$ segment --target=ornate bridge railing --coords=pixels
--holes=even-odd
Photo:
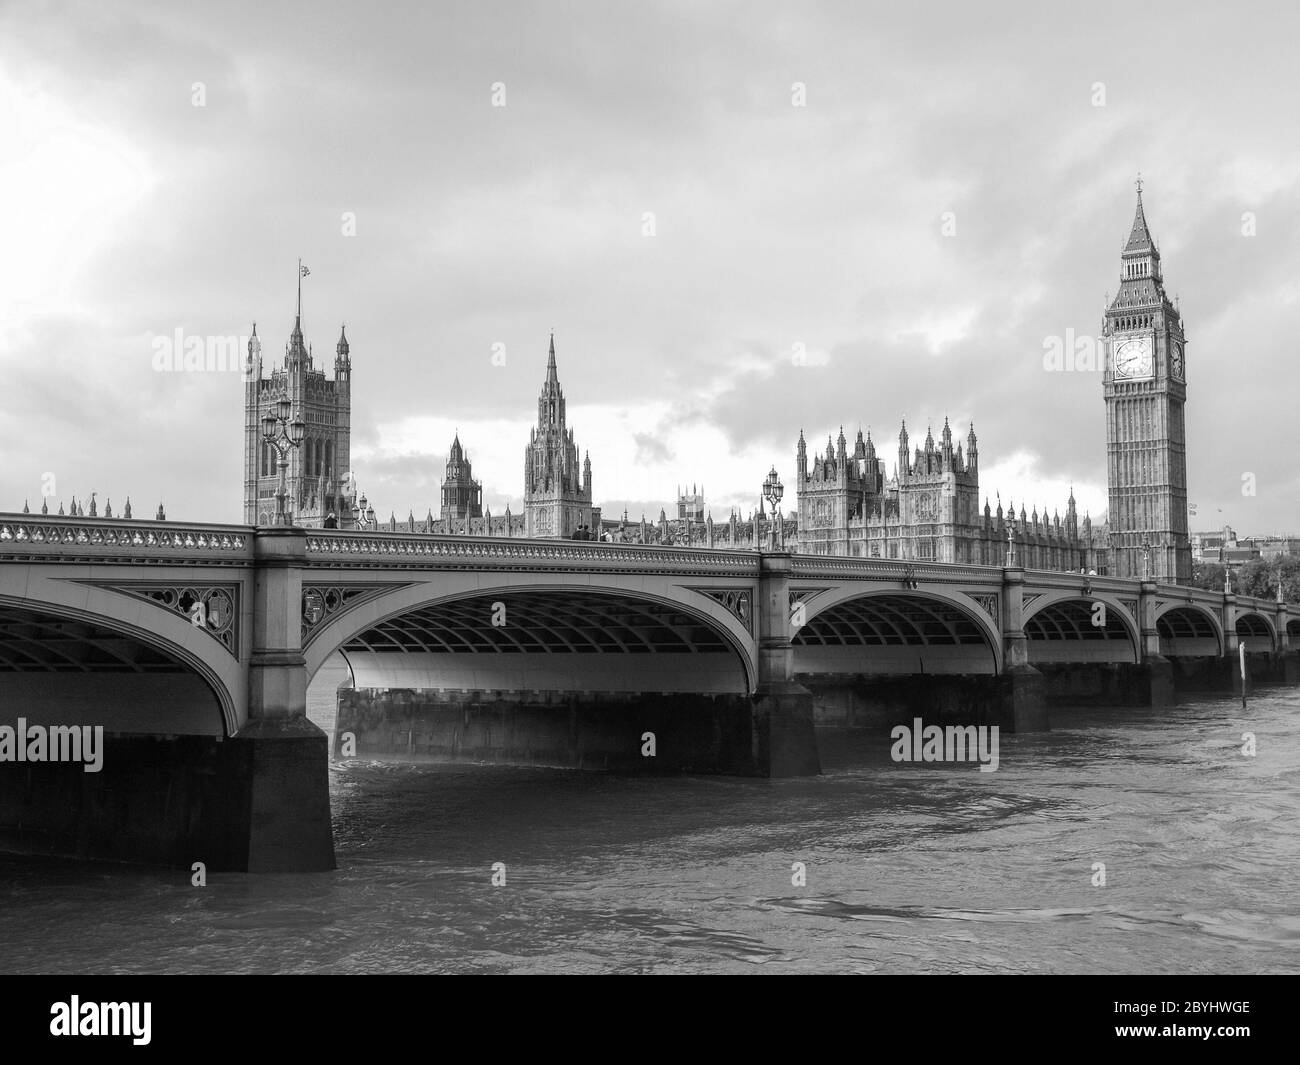
[[[753,578],[759,573],[758,553],[753,551],[677,548],[544,539],[464,537],[414,533],[359,533],[350,531],[310,530],[305,541],[309,566],[325,566],[522,569],[659,572],[730,576]]]
[[[705,549],[540,539],[310,529],[305,532],[307,566],[338,569],[419,568],[659,573],[757,579],[760,553],[752,549]],[[253,561],[256,529],[251,526],[0,513],[0,560],[157,564],[247,565]],[[792,579],[854,579],[896,582],[915,588],[919,582],[999,586],[1003,579],[1003,567],[795,554],[791,566]],[[1062,571],[1027,570],[1024,583],[1037,591],[1077,589],[1080,594],[1136,595],[1139,581]],[[1217,609],[1224,605],[1223,592],[1161,584],[1156,596]],[[1235,596],[1236,607],[1273,615],[1279,608],[1273,600]],[[1300,619],[1300,606],[1292,604],[1281,611],[1292,620]]]
[[[950,583],[976,583],[1001,584],[1003,577],[1001,567],[894,560],[864,559],[794,554],[792,558],[792,575],[796,578],[852,578],[901,581],[926,580]]]
[[[40,560],[159,564],[163,563],[246,564],[253,560],[253,528],[245,526],[141,520],[102,519],[0,514],[0,560]]]

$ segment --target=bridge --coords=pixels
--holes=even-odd
[[[781,776],[818,773],[817,729],[923,716],[1025,731],[1046,728],[1051,707],[1086,697],[1124,705],[1165,705],[1186,684],[1231,685],[1242,646],[1257,677],[1296,683],[1300,610],[1293,605],[1183,587],[1062,572],[731,550],[0,514],[0,727],[103,726],[103,768],[0,755],[0,845],[28,851],[255,871],[325,870],[334,866],[328,793],[328,737],[306,718],[307,685],[328,658],[341,654],[352,674],[340,693],[336,753],[343,756],[455,758],[630,769]]]

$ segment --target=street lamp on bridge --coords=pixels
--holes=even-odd
[[[1151,577],[1151,559],[1152,545],[1149,537],[1144,537],[1142,541],[1141,546],[1143,553],[1143,565],[1142,580],[1149,580]]]
[[[306,425],[299,414],[289,421],[292,414],[292,403],[287,397],[276,402],[274,412],[269,408],[261,420],[263,440],[274,448],[278,457],[279,485],[276,494],[276,515],[275,524],[283,526],[291,525],[291,520],[286,505],[287,490],[286,475],[289,454],[303,442]]]
[[[774,465],[763,483],[763,495],[770,505],[774,524],[774,528],[772,533],[773,547],[783,547],[783,525],[779,513],[779,504],[783,496],[783,486]],[[756,541],[758,537],[756,528]]]
[[[363,493],[353,506],[352,511],[357,527],[362,530],[367,530],[375,526],[375,514],[372,506],[368,506],[366,497]]]

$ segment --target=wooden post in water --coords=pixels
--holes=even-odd
[[[1244,710],[1247,705],[1247,696],[1246,692],[1247,678],[1247,671],[1246,644],[1244,640],[1239,643],[1239,653],[1240,669],[1242,689],[1242,704]]]

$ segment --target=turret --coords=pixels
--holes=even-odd
[[[245,381],[255,393],[259,386],[259,382],[262,375],[260,354],[261,348],[261,341],[257,334],[256,322],[252,326],[252,330],[247,347],[247,358],[245,366]]]
[[[350,347],[345,330],[345,326],[341,326],[340,338],[336,345],[335,374],[336,381],[344,382],[350,379]]]
[[[802,428],[801,427],[796,450],[796,467],[799,477],[799,482],[802,483],[807,477],[807,448]]]
[[[908,480],[909,466],[909,440],[906,428],[905,419],[903,419],[900,432],[898,454],[898,462],[897,477],[898,483],[903,484]]]

